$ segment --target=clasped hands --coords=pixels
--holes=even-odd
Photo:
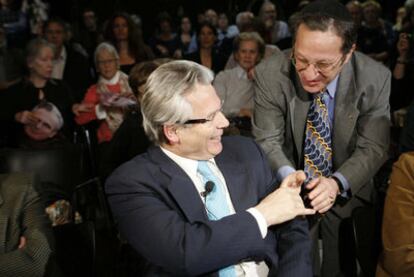
[[[314,209],[305,208],[303,201],[300,195],[302,185],[306,178],[304,171],[296,171],[285,178],[279,188],[278,188],[267,196],[255,207],[264,217],[268,226],[279,224],[290,220],[298,216],[301,216],[315,214],[316,210]]]
[[[282,223],[290,220],[298,216],[302,216],[315,214],[317,212],[322,214],[328,211],[334,204],[336,197],[339,192],[338,184],[331,178],[322,177],[314,179],[306,185],[306,189],[310,190],[308,197],[312,208],[306,208],[300,195],[302,185],[306,178],[304,171],[296,171],[285,178],[279,188],[270,194],[265,198],[255,207],[264,217],[268,225],[269,226]]]

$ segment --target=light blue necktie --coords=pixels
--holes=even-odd
[[[211,180],[214,184],[212,191],[208,193],[205,197],[205,205],[207,210],[208,216],[210,220],[218,220],[225,216],[230,215],[230,209],[226,199],[225,191],[223,183],[220,180],[211,170],[208,165],[206,161],[199,161],[197,172],[202,176],[204,183],[206,183]],[[219,270],[219,277],[235,277],[236,275],[234,266],[230,266]]]

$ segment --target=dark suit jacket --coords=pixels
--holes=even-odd
[[[264,153],[251,139],[236,137],[224,137],[223,142],[223,151],[214,159],[225,178],[236,213],[217,221],[209,220],[199,194],[191,180],[179,166],[164,154],[159,147],[151,147],[148,152],[133,159],[116,170],[106,183],[106,190],[113,213],[121,232],[132,246],[152,264],[152,270],[159,275],[176,275],[180,276],[210,274],[217,277],[217,270],[247,259],[260,261],[264,260],[272,267],[271,272],[280,276],[311,276],[312,272],[310,264],[310,243],[306,221],[297,219],[270,229],[265,239],[262,239],[257,222],[246,210],[256,205],[262,198],[275,189],[276,184]]]
[[[349,183],[352,195],[369,202],[372,200],[372,178],[386,159],[389,142],[389,128],[390,122],[389,99],[391,74],[383,65],[360,53],[356,52],[342,70],[339,77],[335,100],[332,141],[333,155],[333,170],[341,173]],[[254,135],[268,156],[272,166],[276,170],[286,165],[299,169],[303,168],[303,146],[306,118],[312,99],[309,93],[304,90],[293,66],[285,53],[281,52],[275,54],[256,67],[256,89],[253,128]],[[343,217],[350,215],[353,205],[335,205],[334,210]]]
[[[34,190],[31,176],[20,173],[15,174],[0,174],[0,276],[43,276],[48,262],[52,252],[51,238],[52,234],[48,226],[48,222],[38,195]],[[21,235],[26,238],[26,244],[23,248],[18,249]]]

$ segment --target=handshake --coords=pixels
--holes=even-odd
[[[291,220],[298,216],[302,216],[315,214],[316,210],[307,208],[305,208],[303,201],[300,195],[302,185],[306,178],[304,171],[296,171],[285,178],[279,188],[278,188],[262,200],[255,208],[257,210],[262,214],[265,219],[268,226],[279,224]]]

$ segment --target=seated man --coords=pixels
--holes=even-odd
[[[64,122],[62,116],[60,112],[56,106],[49,102],[44,101],[39,104],[33,108],[31,112],[32,122],[24,125],[24,133],[22,137],[19,142],[19,146],[26,148],[36,148],[36,149],[62,145],[66,142],[68,142],[60,132]]]
[[[49,230],[46,216],[43,211],[38,195],[34,190],[31,178],[27,175],[19,173],[10,175],[2,174],[0,176],[0,276],[41,276],[45,273],[46,265],[52,253],[51,237],[52,235]]]
[[[303,172],[294,172],[278,187],[264,153],[252,139],[233,136],[222,138],[223,130],[229,123],[221,111],[221,102],[212,85],[213,73],[205,67],[190,61],[174,61],[158,67],[149,77],[141,105],[144,129],[150,140],[156,145],[115,170],[106,183],[106,192],[116,221],[121,233],[138,253],[147,259],[150,264],[147,274],[184,276],[217,273],[222,276],[311,276],[310,255],[310,241],[306,221],[297,215],[313,214],[314,210],[305,208],[299,194],[301,185],[305,177]]]

